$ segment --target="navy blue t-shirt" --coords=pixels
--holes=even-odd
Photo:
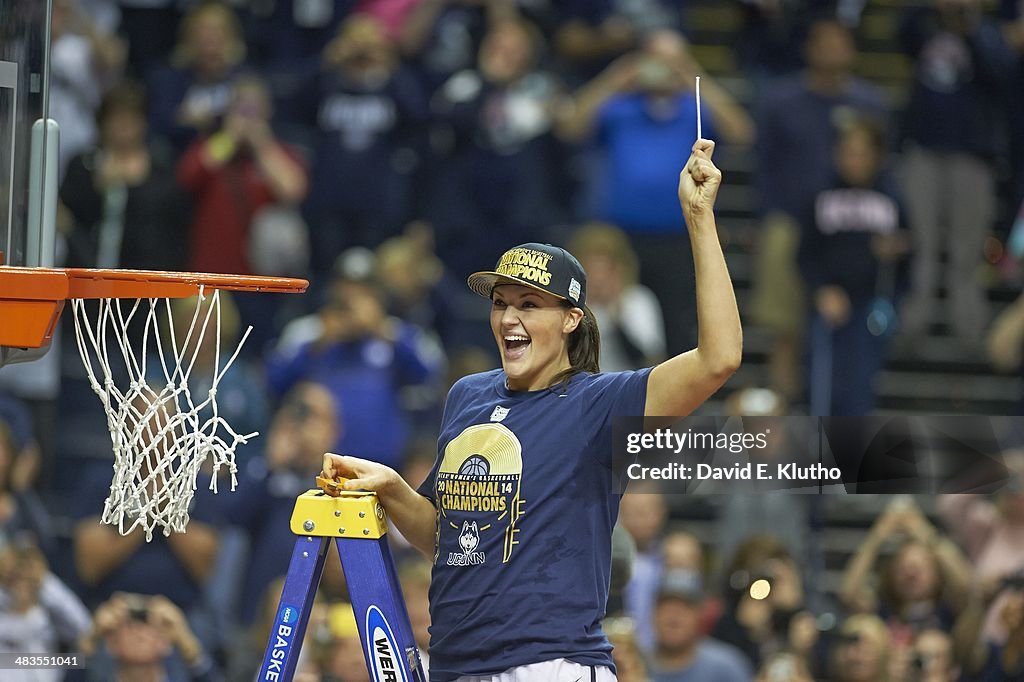
[[[890,236],[900,234],[908,224],[898,193],[887,177],[881,177],[870,187],[853,187],[837,179],[831,187],[818,192],[800,217],[802,233],[798,256],[799,265],[807,285],[812,291],[827,284],[841,286],[855,304],[869,302],[875,295],[880,266],[872,250],[872,240],[875,235]],[[905,264],[900,263],[896,271],[896,284],[903,285]]]
[[[430,595],[430,682],[448,682],[464,675],[494,675],[516,666],[563,658],[585,665],[613,667],[610,646],[600,626],[607,603],[611,562],[611,533],[618,514],[619,495],[612,493],[612,416],[644,414],[649,369],[629,372],[575,375],[565,388],[526,392],[508,391],[502,369],[468,376],[455,383],[448,396],[439,441],[439,458],[419,492],[433,501],[438,510],[438,534]]]

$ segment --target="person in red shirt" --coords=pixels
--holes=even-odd
[[[305,198],[308,184],[306,171],[297,152],[279,141],[269,126],[271,107],[267,87],[257,77],[245,76],[236,81],[229,107],[218,130],[194,142],[186,151],[179,162],[177,173],[179,183],[193,195],[195,202],[190,241],[190,267],[196,271],[253,275],[248,256],[249,229],[254,217],[265,207],[272,204],[297,204]]]

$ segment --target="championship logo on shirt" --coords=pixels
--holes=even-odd
[[[501,532],[503,561],[508,563],[517,540],[517,522],[523,514],[524,501],[520,499],[520,485],[522,470],[522,451],[520,442],[508,428],[497,423],[470,426],[448,444],[437,475],[436,490],[443,536],[457,537],[458,551],[449,551],[444,560],[447,565],[467,566],[485,563],[488,535]]]

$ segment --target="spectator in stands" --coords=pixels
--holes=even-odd
[[[751,535],[737,549],[726,571],[723,590],[724,613],[712,632],[715,638],[739,648],[754,667],[759,667],[769,654],[782,650],[789,651],[800,657],[809,667],[814,668],[813,651],[817,643],[818,634],[814,615],[807,609],[800,565],[780,541],[770,534]]]
[[[938,508],[952,536],[963,548],[973,570],[973,583],[989,588],[1024,569],[1024,460],[1024,456],[1017,454],[1007,458],[1011,476],[1007,486],[991,499],[978,495],[944,495],[938,499]],[[988,638],[999,639],[1006,634],[999,625],[999,614],[1002,604],[997,600],[989,610],[983,633]]]
[[[664,497],[658,489],[650,484],[640,485],[633,483],[620,501],[619,524],[629,533],[636,545],[636,555],[633,562],[631,575],[623,593],[625,611],[635,622],[637,639],[643,649],[650,649],[654,643],[654,627],[652,615],[662,571],[661,541],[668,517],[668,508]]]
[[[592,281],[588,290],[588,304],[598,322],[602,339],[600,361],[603,371],[619,371],[654,365],[664,359],[666,353],[664,327],[661,308],[656,297],[651,290],[639,283],[638,260],[625,233],[612,225],[598,222],[586,223],[574,232],[569,248],[578,257]]]
[[[802,48],[806,69],[764,91],[757,118],[757,161],[756,182],[761,222],[751,313],[756,322],[771,334],[773,347],[769,359],[770,387],[791,401],[798,396],[800,387],[799,370],[805,313],[804,298],[797,263],[800,230],[798,218],[816,193],[827,188],[833,177],[834,152],[839,130],[836,124],[854,115],[886,121],[886,108],[880,90],[850,73],[857,53],[850,31],[833,18],[818,18],[810,23]]]
[[[907,149],[904,155],[905,190],[915,246],[911,294],[904,313],[904,329],[913,338],[926,334],[935,314],[943,248],[950,254],[944,280],[950,301],[951,325],[958,339],[976,345],[989,322],[987,298],[978,274],[983,244],[995,216],[995,195],[992,159],[996,151],[999,110],[1012,69],[1013,55],[1006,47],[996,23],[984,16],[980,0],[935,0],[932,7],[908,8],[900,29],[900,42],[905,52],[916,62],[902,134]]]
[[[641,45],[649,33],[660,30],[680,30],[682,17],[677,5],[663,0],[641,0],[637,2],[619,2],[615,0],[571,0],[558,3],[558,25],[553,37],[553,47],[568,80],[576,86],[590,80],[617,58]]]
[[[207,476],[200,475],[196,485],[196,501],[186,533],[154,533],[151,541],[147,542],[145,533],[139,526],[122,536],[117,527],[100,522],[100,516],[111,487],[110,462],[101,462],[83,474],[78,485],[71,514],[76,520],[72,533],[73,561],[81,588],[80,595],[88,606],[94,606],[108,599],[116,592],[164,595],[192,617],[194,627],[200,626],[204,616],[203,589],[213,571],[219,547],[219,510]]]
[[[678,569],[665,574],[659,587],[654,615],[656,644],[650,656],[651,681],[656,682],[667,682],[695,680],[718,680],[722,682],[749,682],[754,679],[752,670],[740,652],[731,646],[704,636],[700,629],[701,606],[704,596],[702,581],[698,574]]]
[[[68,265],[81,267],[130,268],[181,271],[186,264],[188,200],[176,183],[170,149],[158,142],[148,142],[144,92],[139,85],[125,82],[109,90],[96,113],[100,135],[98,146],[72,159],[60,191],[60,197],[68,224]]]
[[[90,628],[90,614],[76,595],[50,571],[42,552],[32,541],[24,538],[4,544],[0,551],[0,650],[6,654],[44,655],[77,650],[78,641]],[[5,670],[4,679],[13,682],[35,680],[58,680],[61,676],[59,671],[26,670]]]
[[[279,346],[267,361],[266,373],[272,392],[281,396],[302,380],[316,380],[328,387],[346,414],[346,427],[331,449],[336,452],[346,452],[398,467],[410,433],[402,395],[406,386],[430,386],[439,380],[444,363],[436,344],[430,344],[422,331],[404,321],[387,315],[383,292],[369,271],[357,274],[342,272],[334,281],[318,314],[318,323],[299,339]]]
[[[870,414],[876,401],[872,382],[884,364],[888,339],[895,325],[894,304],[904,277],[900,264],[909,247],[905,229],[907,224],[897,192],[883,175],[886,143],[884,129],[872,122],[860,120],[848,123],[836,145],[834,183],[814,196],[800,216],[802,233],[798,259],[803,280],[814,310],[809,337],[811,371],[809,375],[811,412],[816,415],[860,416]]]
[[[891,643],[897,649],[909,647],[915,634],[926,628],[936,628],[950,632],[957,616],[966,604],[968,587],[970,583],[970,566],[958,547],[935,528],[911,499],[897,496],[880,516],[848,563],[841,582],[838,595],[842,603],[851,611],[857,613],[877,613],[887,625]],[[878,590],[872,587],[872,575],[883,547],[895,540],[901,542],[889,561],[879,572]]]
[[[96,608],[92,633],[83,640],[83,651],[90,656],[89,669],[96,680],[108,679],[140,681],[170,679],[194,682],[211,682],[222,679],[220,672],[200,640],[191,629],[183,612],[168,598],[158,594],[150,596],[126,593],[119,593]],[[112,660],[112,668],[96,660],[97,652],[105,652]]]
[[[332,450],[342,430],[341,407],[326,386],[302,381],[290,389],[281,402],[263,442],[265,450],[263,457],[253,458],[241,472],[238,488],[229,500],[228,517],[230,523],[245,530],[251,543],[247,573],[239,578],[243,585],[242,595],[263,595],[274,580],[287,572],[289,557],[288,548],[294,544],[294,535],[290,532],[289,521],[297,496],[311,487],[324,452]],[[250,624],[255,616],[260,601],[252,598],[241,601],[240,622]]]
[[[95,112],[105,91],[115,83],[123,71],[126,51],[123,42],[96,25],[76,0],[57,0],[53,3],[49,65],[50,73],[49,114],[60,126],[60,175],[62,179],[69,159],[95,145],[97,134]]]
[[[837,682],[899,682],[890,675],[890,651],[889,634],[884,622],[876,616],[864,614],[850,616],[841,627],[831,653],[831,678]]]
[[[535,26],[520,19],[506,19],[492,25],[483,38],[476,67],[458,71],[438,89],[432,100],[432,111],[438,123],[434,136],[435,141],[443,134],[449,144],[435,144],[433,151],[439,156],[432,173],[430,212],[437,227],[440,256],[457,272],[471,272],[479,258],[496,260],[510,241],[546,241],[545,233],[556,220],[555,199],[552,193],[556,150],[550,133],[554,112],[562,98],[561,88],[552,76],[537,65],[543,39]]]
[[[665,530],[658,545],[659,564],[652,570],[649,566],[628,584],[626,608],[631,620],[634,624],[634,634],[638,644],[644,650],[652,649],[655,640],[652,617],[657,599],[657,592],[662,576],[674,570],[684,570],[694,572],[706,580],[706,560],[702,545],[694,535],[680,528]],[[722,611],[721,600],[709,594],[703,601],[700,626],[701,632],[711,632]],[[643,561],[647,556],[641,553],[634,560],[634,566],[638,560]]]
[[[702,73],[681,34],[662,29],[645,40],[643,48],[622,57],[576,93],[560,122],[560,134],[569,141],[595,140],[607,156],[605,168],[593,194],[602,198],[594,213],[626,230],[639,259],[641,281],[655,292],[664,312],[668,354],[678,353],[693,346],[696,326],[693,276],[679,269],[689,267],[689,239],[678,214],[675,179],[696,136],[695,76]],[[746,114],[724,90],[704,73],[702,77],[703,137],[715,139],[720,134],[728,142],[743,144],[751,142],[754,128]]]
[[[465,287],[449,271],[445,264],[435,253],[433,231],[430,225],[421,221],[415,221],[407,225],[402,235],[385,241],[376,251],[376,271],[387,298],[390,313],[436,335],[444,348],[454,349],[466,343],[466,338],[462,335],[465,301],[463,294]]]
[[[662,574],[678,569],[688,570],[698,573],[707,584],[709,571],[709,563],[704,551],[704,547],[696,536],[681,527],[670,527],[665,533],[661,545],[662,562],[661,567]],[[719,597],[708,593],[704,601],[701,619],[701,632],[712,632],[721,617],[723,610],[723,603]]]
[[[643,652],[636,639],[633,621],[625,617],[606,617],[601,625],[613,648],[612,658],[616,668],[616,677],[618,682],[649,682],[649,678]]]
[[[179,154],[198,135],[207,135],[213,132],[230,104],[232,85],[242,66],[245,55],[245,43],[237,17],[231,7],[217,0],[205,0],[191,7],[182,20],[179,40],[169,64],[153,70],[146,78],[150,97],[150,120],[152,132],[167,139]]]
[[[180,184],[194,196],[196,206],[190,241],[190,264],[195,271],[253,274],[248,258],[250,225],[261,209],[274,203],[295,204],[303,200],[307,190],[306,173],[296,151],[280,142],[270,128],[270,98],[263,81],[251,76],[243,76],[235,81],[231,89],[230,101],[219,130],[195,141],[185,152],[179,163],[177,172]]]
[[[365,14],[352,14],[340,25],[336,36],[323,52],[323,69],[314,85],[307,88],[306,119],[317,127],[315,142],[317,152],[312,174],[311,194],[305,210],[313,235],[314,273],[325,276],[342,250],[355,245],[373,247],[399,232],[410,216],[412,192],[411,179],[418,163],[418,136],[427,112],[426,99],[418,81],[400,61],[397,48],[386,36],[378,21]]]
[[[28,541],[46,551],[53,550],[54,537],[50,518],[44,505],[31,488],[24,486],[16,486],[13,479],[17,470],[17,461],[22,455],[9,422],[0,415],[0,546],[21,541]]]
[[[471,68],[476,61],[481,42],[489,27],[499,22],[518,17],[516,3],[510,0],[422,0],[416,4],[404,20],[398,40],[402,56],[409,61],[430,94],[460,70]]]

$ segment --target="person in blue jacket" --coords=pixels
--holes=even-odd
[[[503,254],[495,270],[470,275],[469,288],[491,300],[490,325],[501,356],[502,368],[461,378],[448,393],[440,432],[438,458],[424,483],[415,490],[392,469],[367,460],[328,453],[324,458],[324,476],[348,478],[344,488],[374,490],[404,537],[432,559],[430,681],[435,682],[490,680],[606,681],[616,679],[610,645],[602,629],[609,589],[612,532],[620,499],[613,486],[611,434],[613,415],[686,416],[716,391],[740,365],[742,332],[732,285],[717,235],[713,206],[722,175],[711,161],[714,142],[697,140],[679,180],[678,195],[689,230],[697,281],[699,340],[697,347],[651,368],[602,374],[598,368],[599,336],[597,325],[586,305],[586,274],[576,258],[560,247],[528,242]]]

